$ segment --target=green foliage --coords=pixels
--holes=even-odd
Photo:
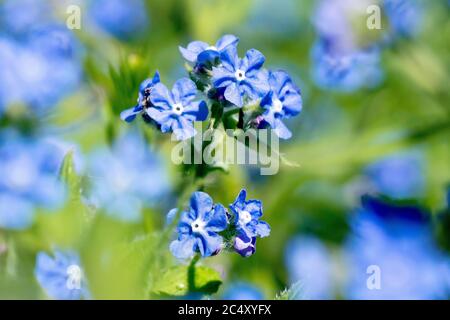
[[[222,282],[221,278],[218,272],[211,268],[202,266],[189,265],[191,266],[179,266],[173,267],[164,272],[155,284],[153,289],[154,293],[165,296],[185,296],[190,293],[213,294],[217,291]]]

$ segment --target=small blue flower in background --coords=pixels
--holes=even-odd
[[[288,244],[285,253],[285,260],[290,282],[291,284],[299,283],[301,286],[302,299],[333,299],[332,261],[330,253],[326,246],[318,239],[308,236],[300,236],[291,240]]]
[[[13,133],[2,133],[0,140],[0,191],[0,228],[19,230],[29,227],[33,222],[37,207],[48,210],[55,210],[62,206],[65,200],[66,192],[64,185],[58,178],[59,171],[64,155],[62,150],[56,145],[47,141],[20,137]]]
[[[450,257],[446,255],[437,247],[431,230],[429,213],[418,207],[410,205],[398,205],[371,197],[365,196],[363,200],[363,207],[354,218],[351,225],[353,232],[349,237],[345,246],[345,255],[349,269],[346,289],[347,299],[447,299],[450,286]],[[367,274],[369,266],[376,266],[380,272],[380,286],[376,289],[369,286],[368,281],[371,274]]]
[[[383,71],[380,65],[380,59],[379,50],[375,48],[344,52],[335,51],[335,44],[329,41],[323,39],[316,42],[312,49],[311,54],[313,62],[313,69],[312,71],[314,80],[318,86],[328,89],[333,89],[346,92],[351,92],[363,88],[372,88],[379,84],[383,78]]]
[[[395,154],[384,158],[368,166],[365,171],[370,180],[374,185],[377,192],[381,193],[390,197],[399,199],[412,198],[416,198],[422,196],[425,188],[424,163],[423,157],[420,153],[414,152],[404,152],[406,153]]]
[[[195,192],[190,199],[190,210],[182,212],[179,224],[177,229],[178,233],[178,239],[173,241],[170,245],[170,249],[173,255],[178,258],[183,259],[192,257],[196,252],[200,253],[202,257],[208,257],[216,254],[222,249],[223,243],[223,239],[218,233],[225,230],[228,224],[226,212],[225,208],[219,204],[214,204],[210,196],[203,192]]]
[[[152,89],[156,84],[160,82],[160,75],[158,71],[156,71],[152,79],[146,79],[140,84],[137,105],[132,108],[125,110],[121,112],[120,116],[122,120],[127,122],[131,122],[135,119],[137,115],[141,114],[145,116],[146,109],[152,106],[150,99],[150,94]]]
[[[229,285],[225,290],[222,296],[223,300],[263,300],[264,296],[259,288],[251,284],[243,282],[236,282]]]
[[[90,17],[102,30],[121,40],[128,40],[143,35],[150,22],[145,3],[143,0],[90,0],[88,8]]]
[[[150,99],[153,106],[146,110],[148,116],[159,124],[163,133],[173,132],[178,140],[185,140],[195,136],[196,132],[193,125],[193,121],[204,121],[208,115],[208,107],[204,101],[194,100],[197,95],[197,88],[194,82],[187,78],[182,78],[175,83],[171,92],[161,83],[156,83],[150,93]]]
[[[52,20],[52,12],[48,0],[5,0],[0,6],[0,24],[3,30],[7,30],[8,32],[18,36],[22,36],[31,30],[36,26]]]
[[[42,115],[42,111],[47,111],[54,106],[63,98],[78,88],[82,77],[82,69],[80,61],[80,50],[79,45],[72,33],[63,25],[57,23],[52,17],[51,11],[47,8],[46,4],[39,1],[19,1],[12,4],[10,0],[0,7],[0,14],[4,24],[17,23],[17,25],[6,27],[6,31],[0,35],[0,67],[2,71],[0,78],[0,112],[10,105],[15,104],[24,104],[30,108],[32,114]],[[13,16],[17,21],[10,20]],[[17,11],[17,16],[13,13]]]
[[[246,196],[247,194],[245,189],[242,189],[233,204],[229,205],[234,215],[234,223],[237,232],[234,245],[237,252],[246,258],[255,252],[255,247],[256,237],[267,237],[270,233],[270,226],[265,222],[259,220],[263,213],[262,208],[262,204],[260,200],[250,200],[246,201]]]
[[[270,91],[262,100],[260,105],[265,110],[263,114],[264,121],[267,122],[280,138],[289,139],[292,135],[289,130],[282,121],[282,119],[289,118],[298,114],[302,108],[302,100],[300,92],[298,88],[293,82],[287,73],[283,71],[275,71],[269,73],[269,79]]]
[[[55,250],[54,253],[54,257],[49,256],[47,253],[43,252],[38,253],[36,260],[35,275],[38,282],[50,298],[60,300],[76,300],[89,298],[86,280],[83,271],[78,254],[74,252]]]
[[[91,156],[88,166],[88,173],[91,183],[92,191],[91,195],[93,204],[104,210],[106,214],[123,221],[136,222],[141,219],[141,210],[145,207],[151,207],[156,205],[157,201],[169,192],[170,186],[167,170],[157,153],[151,151],[141,136],[132,132],[121,137],[116,141],[111,149],[105,149],[96,150]]]
[[[254,100],[261,98],[268,92],[269,88],[267,81],[267,73],[261,69],[265,61],[265,58],[262,53],[255,49],[248,50],[245,57],[241,60],[238,56],[236,46],[231,46],[220,55],[222,64],[218,67],[213,67],[213,72],[212,81],[215,88],[224,88],[224,98],[238,107],[243,107],[245,97]]]
[[[205,42],[199,41],[194,41],[188,44],[187,48],[179,47],[179,49],[184,59],[192,63],[196,64],[198,63],[203,64],[207,62],[213,62],[220,57],[220,56],[228,47],[232,46],[236,47],[239,41],[237,37],[233,35],[225,35],[219,39],[216,44],[211,46]]]
[[[390,30],[390,37],[408,37],[415,36],[420,30],[423,19],[423,9],[417,0],[384,0],[383,6],[386,14],[389,20]]]

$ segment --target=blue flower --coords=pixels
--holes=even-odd
[[[160,75],[158,71],[156,71],[152,79],[149,78],[145,80],[140,84],[137,105],[129,109],[125,110],[121,112],[120,116],[122,120],[127,122],[131,122],[135,119],[137,115],[141,114],[145,117],[146,113],[146,109],[152,106],[150,99],[150,93],[152,89],[156,84],[160,82]]]
[[[259,288],[251,284],[243,282],[235,282],[228,286],[224,292],[222,296],[224,300],[263,300],[264,296]]]
[[[300,90],[295,85],[287,73],[283,71],[269,72],[269,78],[270,92],[261,100],[261,107],[265,110],[263,114],[264,121],[267,122],[280,138],[289,139],[292,135],[288,128],[283,124],[282,119],[289,118],[298,114],[302,108],[302,100]]]
[[[235,251],[243,257],[248,257],[254,254],[256,250],[256,236],[252,237],[251,237],[243,230],[237,230],[233,245]]]
[[[368,166],[365,171],[370,180],[374,185],[377,192],[378,192],[396,199],[415,198],[423,195],[425,184],[424,167],[423,158],[420,153],[412,152],[407,152],[388,156]]]
[[[89,298],[89,295],[85,278],[78,254],[70,252],[55,250],[54,254],[54,258],[43,252],[38,253],[36,261],[35,271],[35,275],[39,284],[50,298],[61,300],[76,300]]]
[[[217,254],[222,249],[223,243],[223,239],[218,233],[225,230],[228,224],[226,212],[225,208],[219,204],[213,204],[213,201],[209,195],[203,192],[195,192],[190,199],[190,210],[182,212],[180,221],[177,228],[178,234],[178,239],[173,241],[170,245],[170,249],[174,256],[181,259],[191,258],[196,252],[200,253],[203,258]]]
[[[259,220],[263,213],[262,210],[262,203],[258,200],[250,200],[246,201],[246,190],[242,189],[234,202],[230,207],[234,215],[234,223],[236,230],[236,236],[234,242],[235,250],[242,256],[247,257],[253,254],[255,250],[256,237],[267,237],[270,233],[270,226],[265,222]]]
[[[239,41],[237,37],[233,35],[225,35],[219,39],[215,45],[211,46],[204,42],[200,41],[195,41],[188,44],[187,48],[179,47],[179,49],[183,57],[188,61],[195,64],[199,63],[203,64],[207,62],[213,62],[220,57],[220,56],[227,48],[231,46],[236,47]]]
[[[0,205],[0,227],[11,229],[25,229],[33,223],[36,208],[55,210],[63,204],[66,195],[64,184],[58,180],[59,169],[64,155],[61,149],[54,144],[44,140],[37,140],[19,137],[13,133],[2,133],[0,141],[0,189],[0,202],[5,205]]]
[[[6,30],[10,33],[20,36],[28,32],[38,25],[51,21],[52,15],[52,11],[48,1],[42,0],[5,0],[0,7],[0,21],[2,25],[2,30]]]
[[[364,197],[363,202],[363,207],[351,222],[353,232],[349,237],[345,246],[346,258],[349,266],[348,279],[346,288],[347,298],[356,299],[447,299],[450,286],[450,259],[437,247],[432,232],[429,213],[421,208],[410,205],[399,205],[372,197]],[[369,266],[375,266],[378,274],[368,273]],[[375,288],[370,287],[368,283],[378,286]],[[369,277],[373,277],[373,282],[369,281]],[[378,275],[379,282],[375,281]]]
[[[385,0],[383,4],[385,12],[389,20],[390,28],[390,37],[409,37],[413,36],[417,34],[421,26],[423,19],[423,9],[416,0]]]
[[[341,91],[350,92],[363,88],[372,88],[379,84],[383,78],[383,72],[380,66],[380,59],[379,50],[374,47],[363,50],[345,51],[336,48],[335,43],[321,38],[312,48],[313,72],[312,70],[314,80],[320,87],[328,89],[333,89]]]
[[[116,141],[111,149],[101,149],[94,152],[91,156],[88,171],[91,184],[91,201],[98,207],[104,210],[107,215],[123,221],[136,222],[141,219],[142,208],[155,206],[169,191],[170,185],[167,170],[159,156],[150,150],[141,136],[133,132],[121,137]]]
[[[267,77],[267,73],[261,70],[266,58],[258,50],[254,49],[247,51],[246,55],[242,60],[237,56],[237,47],[231,46],[221,54],[221,65],[218,67],[213,67],[213,73],[212,80],[214,87],[219,88],[224,90],[224,96],[226,100],[241,108],[247,98],[253,100],[261,98],[268,92],[269,88]]]
[[[104,31],[121,40],[128,40],[144,34],[145,29],[148,27],[150,21],[147,13],[147,9],[144,0],[96,0],[90,2],[89,8],[89,14],[96,24]]]
[[[147,115],[159,124],[163,133],[173,132],[178,140],[185,140],[195,136],[196,132],[193,126],[193,121],[204,121],[208,115],[208,107],[204,101],[195,100],[197,93],[197,89],[194,82],[187,78],[182,78],[175,83],[171,93],[163,83],[156,83],[150,93],[150,99],[154,107],[147,108]]]
[[[285,259],[290,281],[292,284],[300,283],[302,287],[302,294],[301,298],[310,299],[329,299],[333,297],[332,276],[332,264],[330,252],[322,242],[314,237],[306,236],[298,236],[290,241],[287,246],[285,254]]]
[[[73,36],[67,29],[59,25],[48,25],[35,28],[28,36],[25,42],[8,37],[0,37],[0,67],[2,71],[0,78],[0,109],[4,109],[9,105],[20,103],[33,108],[33,114],[41,115],[45,111],[54,106],[63,98],[74,91],[80,84],[82,72],[76,42]]]

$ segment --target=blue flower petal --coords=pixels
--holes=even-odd
[[[138,107],[139,106],[135,106],[135,107],[128,109],[125,110],[120,113],[120,118],[124,121],[129,122],[129,123],[133,121],[140,112],[142,112],[143,109]]]
[[[259,70],[263,65],[265,61],[265,58],[263,54],[259,51],[255,49],[251,49],[247,51],[246,55],[242,60],[240,69],[246,71],[246,75],[249,77],[253,76],[255,72],[259,71]]]
[[[259,221],[257,225],[255,226],[255,230],[258,235],[258,236],[262,237],[266,237],[270,235],[270,227],[267,223],[263,221]]]
[[[208,213],[212,210],[213,206],[213,201],[212,199],[207,193],[198,191],[199,192],[194,192],[190,199],[190,206],[193,210],[197,212],[199,218],[203,220],[204,220]]]
[[[220,56],[223,68],[224,68],[229,71],[232,72],[236,71],[236,68],[239,67],[239,59],[237,51],[237,49],[235,46],[231,46],[222,52],[221,51],[221,56]]]
[[[208,216],[207,219],[208,221],[205,227],[206,231],[220,232],[226,229],[228,222],[228,221],[225,208],[221,205],[217,204]]]
[[[208,48],[208,44],[204,42],[200,41],[194,41],[189,44],[187,48],[179,47],[179,49],[181,53],[184,58],[185,59],[190,62],[195,63],[199,54]]]
[[[216,48],[220,51],[222,51],[228,47],[229,46],[235,46],[238,44],[239,40],[236,36],[227,34],[227,35],[222,36],[217,42],[216,44]]]
[[[171,94],[165,85],[161,83],[157,83],[153,88],[150,94],[150,99],[153,105],[162,109],[165,110],[171,109],[171,107],[174,103],[173,99]]]
[[[194,82],[191,80],[187,78],[182,78],[178,80],[177,80],[173,87],[172,92],[175,102],[180,102],[184,105],[188,104],[188,103],[194,99],[197,94],[197,88]]]
[[[283,139],[289,139],[292,137],[292,133],[291,132],[280,119],[275,119],[275,126],[272,128],[278,136],[279,137]]]
[[[34,209],[31,203],[19,197],[4,193],[0,193],[0,203],[3,205],[0,205],[0,228],[4,228],[16,230],[20,230],[24,229],[28,227],[32,224],[34,216]]]
[[[226,100],[230,102],[239,107],[243,107],[243,103],[241,95],[238,84],[234,83],[230,83],[232,84],[228,85],[225,91],[224,96]]]
[[[204,232],[201,237],[197,237],[197,243],[200,254],[204,257],[208,257],[216,254],[220,251],[222,247],[223,241],[222,237],[217,234],[218,233],[210,232]]]
[[[175,257],[181,259],[187,259],[192,257],[195,253],[194,249],[197,241],[195,237],[188,236],[180,240],[174,240],[170,245],[170,250]]]

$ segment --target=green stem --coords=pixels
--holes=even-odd
[[[196,254],[192,259],[188,269],[188,288],[189,292],[194,292],[196,291],[195,280],[195,268],[196,264],[199,260],[200,259],[200,255],[198,254]]]

